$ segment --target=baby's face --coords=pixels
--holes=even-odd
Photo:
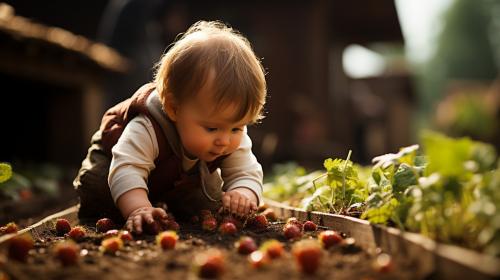
[[[233,106],[226,106],[216,111],[213,109],[215,105],[211,98],[212,94],[207,89],[207,87],[203,87],[194,99],[185,102],[179,106],[177,110],[175,123],[186,155],[190,157],[195,157],[207,162],[213,161],[220,156],[232,153],[239,147],[245,127],[248,122],[244,120],[234,121],[234,116],[237,109]]]

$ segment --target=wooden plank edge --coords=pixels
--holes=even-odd
[[[417,233],[405,232],[398,229],[379,225],[374,225],[365,220],[341,215],[312,211],[307,211],[274,201],[265,199],[265,203],[274,210],[279,217],[285,219],[294,216],[301,220],[312,220],[320,224],[343,232],[356,239],[357,244],[368,250],[378,247],[392,255],[404,257],[418,264],[421,271],[415,272],[423,276],[435,273],[444,279],[500,279],[500,259],[454,245],[442,244]]]
[[[24,234],[25,233],[29,233],[35,236],[37,235],[37,232],[44,228],[48,229],[53,227],[54,220],[61,218],[66,218],[73,225],[78,221],[77,218],[78,209],[79,205],[75,205],[68,208],[59,212],[55,213],[44,218],[38,222],[21,230],[16,233],[4,235],[5,236],[0,236],[0,247],[3,247],[12,237]]]

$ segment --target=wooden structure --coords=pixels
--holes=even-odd
[[[2,86],[2,107],[0,111],[0,117],[2,121],[2,136],[0,142],[0,161],[22,160],[41,161],[49,161],[61,164],[78,164],[84,156],[92,133],[97,129],[103,110],[103,100],[105,93],[102,87],[103,78],[109,79],[127,70],[127,61],[113,50],[101,44],[96,43],[63,29],[40,24],[15,14],[14,9],[6,4],[0,4],[0,79]]]

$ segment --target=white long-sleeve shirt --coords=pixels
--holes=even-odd
[[[143,115],[139,115],[129,122],[115,146],[112,149],[112,159],[108,179],[109,184],[112,197],[116,202],[121,195],[130,190],[138,188],[142,188],[148,191],[147,183],[150,172],[155,168],[155,160],[159,154],[159,149],[155,131],[151,122],[148,118]],[[243,134],[241,143],[237,150],[223,160],[219,170],[210,174],[209,172],[201,172],[205,185],[220,185],[225,192],[238,187],[245,187],[253,191],[258,199],[258,204],[262,199],[262,181],[263,175],[261,166],[251,151],[252,143],[245,127]],[[198,162],[198,159],[189,159],[183,155],[182,164],[184,171],[188,170]],[[207,166],[202,164],[202,168]]]

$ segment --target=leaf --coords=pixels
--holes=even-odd
[[[8,180],[12,177],[12,168],[10,164],[6,163],[0,163],[0,183],[6,182]]]

